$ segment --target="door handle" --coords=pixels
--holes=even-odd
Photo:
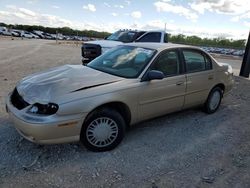
[[[213,80],[214,76],[213,75],[209,75],[208,78],[208,80]]]
[[[180,81],[175,84],[178,86],[185,84],[184,83],[184,81]]]

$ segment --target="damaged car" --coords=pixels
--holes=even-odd
[[[32,142],[43,144],[52,144],[81,141],[90,151],[106,151],[115,148],[122,140],[128,127],[142,121],[169,113],[200,105],[206,113],[214,113],[219,107],[223,96],[231,90],[233,83],[232,66],[225,64],[221,64],[208,54],[199,48],[168,43],[164,44],[156,43],[128,43],[114,48],[93,60],[85,66],[79,65],[65,65],[25,77],[20,81],[6,99],[6,109],[16,129],[23,137]]]

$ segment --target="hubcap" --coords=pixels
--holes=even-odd
[[[92,121],[88,127],[86,131],[87,140],[93,145],[97,147],[104,147],[109,145],[113,143],[117,137],[118,135],[118,128],[117,123],[113,120],[107,117],[101,117]]]
[[[212,95],[211,97],[209,106],[211,110],[215,110],[218,106],[219,105],[221,96],[219,91],[215,91]]]

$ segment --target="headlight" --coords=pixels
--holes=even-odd
[[[34,103],[28,111],[30,113],[39,114],[50,115],[55,114],[58,110],[59,106],[58,105],[53,103],[43,104],[35,103],[35,105]]]

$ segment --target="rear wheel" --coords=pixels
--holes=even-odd
[[[220,87],[216,87],[214,88],[210,91],[210,92],[206,102],[204,106],[204,111],[209,114],[213,113],[217,111],[220,105],[223,95],[223,91]]]
[[[125,132],[125,122],[122,116],[116,111],[108,108],[105,108],[98,110],[91,113],[84,124],[81,133],[81,141],[86,147],[88,149],[92,151],[106,151],[114,149],[122,140],[124,136]]]

